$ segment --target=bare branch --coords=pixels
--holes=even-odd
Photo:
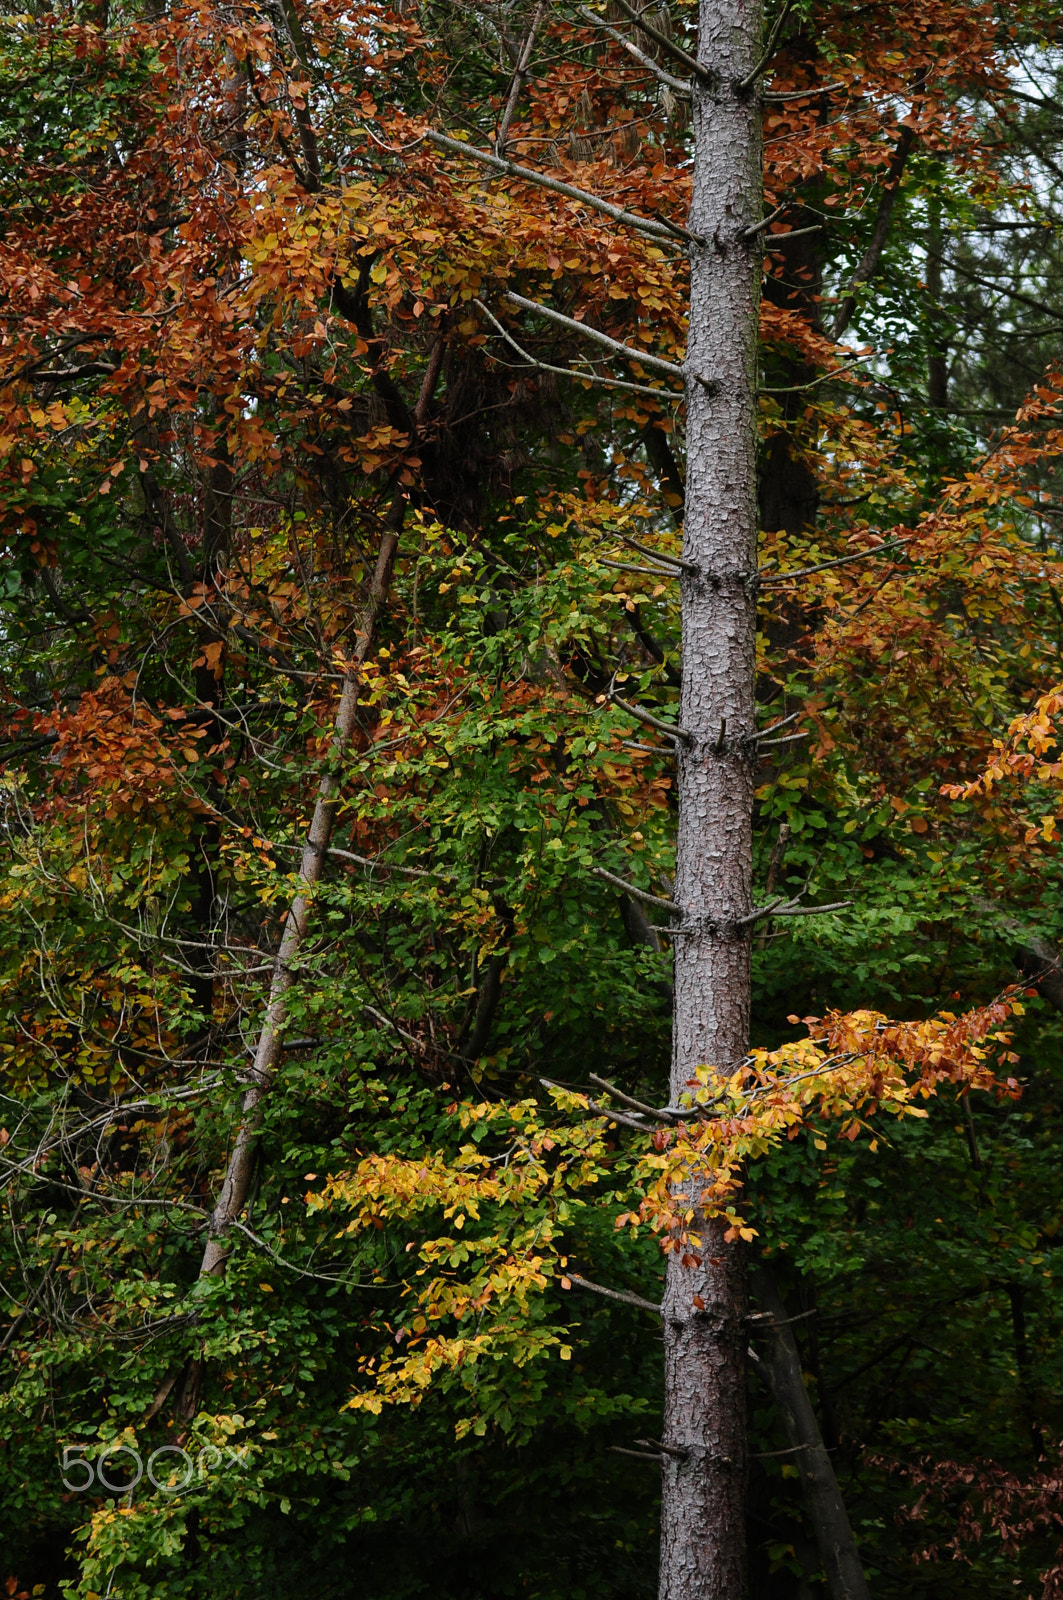
[[[599,1087],[606,1090],[621,1103],[645,1115],[670,1124],[675,1120],[674,1114],[667,1108],[660,1110],[640,1101],[618,1089],[607,1080],[594,1073],[588,1073],[589,1080]]]
[[[711,71],[703,66],[692,56],[661,31],[645,20],[645,14],[637,12],[626,0],[613,0],[618,9],[637,25],[641,32],[654,41],[660,48],[685,67],[707,86],[713,86],[715,79]]]
[[[780,103],[807,99],[848,87],[843,81],[836,81],[825,85],[818,85],[800,90],[782,92],[772,91],[763,91],[760,98],[766,103]]]
[[[799,916],[825,914],[846,908],[853,903],[849,901],[828,903],[816,906],[801,906],[797,900],[786,902],[780,896],[775,901],[756,909],[750,914],[734,922],[733,926],[737,929],[749,926],[767,917]]]
[[[543,362],[534,357],[523,348],[483,302],[474,298],[472,302],[486,315],[496,329],[513,350],[535,370],[545,371],[582,381],[664,400],[678,402],[684,397],[674,392],[602,376],[594,373]]]
[[[499,127],[495,142],[495,154],[503,158],[509,129],[528,69],[537,36],[547,8],[545,0],[540,0],[532,20],[516,65],[507,102]]]
[[[663,69],[631,41],[618,29],[582,5],[578,5],[575,9],[591,25],[605,32],[623,49],[631,55],[660,82],[674,92],[688,98],[691,93],[690,81],[678,79]]]
[[[577,1274],[565,1272],[565,1276],[574,1284],[589,1291],[618,1302],[630,1304],[659,1316],[664,1313],[661,1305],[631,1292],[611,1289],[588,1280]]]
[[[639,363],[650,369],[682,381],[687,376],[685,367],[641,351],[636,348],[616,340],[599,330],[555,310],[539,302],[530,300],[512,291],[507,291],[505,298],[523,309],[540,315],[599,344],[614,354]]]
[[[659,239],[671,240],[677,236],[704,246],[706,240],[686,230],[629,212],[591,193],[476,148],[469,143],[451,138],[429,129],[424,136],[426,141],[438,147],[488,166],[506,174],[585,204],[616,221]]]
[[[902,536],[865,551],[857,552],[792,572],[773,574],[760,580],[763,587],[784,583],[835,567],[870,558],[897,548],[909,542],[912,536]]]
[[[599,565],[616,570],[661,578],[671,581],[677,579],[680,575],[675,568],[652,568],[640,566],[630,563],[622,563],[603,558],[597,557]]]
[[[682,570],[695,575],[700,575],[700,568],[695,564],[683,558],[645,546],[632,538],[624,535],[617,535],[618,540],[639,552],[659,561],[669,563]]]
[[[610,695],[609,700],[631,716],[671,736],[691,743],[693,737],[687,730],[658,718],[638,707],[615,695]]]
[[[594,874],[637,899],[675,914],[682,915],[682,908],[672,901],[656,895],[632,885],[621,878],[598,866],[591,869]]]
[[[740,91],[749,91],[771,61],[780,32],[793,6],[793,0],[786,0],[769,33],[762,56],[753,69],[736,85]]]

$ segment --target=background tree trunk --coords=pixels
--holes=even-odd
[[[799,1350],[784,1302],[769,1269],[762,1265],[755,1271],[754,1286],[758,1304],[771,1316],[771,1352],[762,1369],[780,1412],[798,1470],[832,1600],[869,1600],[869,1590],[838,1483],[804,1381]]]
[[[687,464],[683,556],[699,570],[682,578],[683,674],[680,723],[694,736],[680,755],[676,899],[684,910],[683,931],[676,939],[672,1098],[681,1093],[699,1063],[735,1067],[747,1052],[750,999],[750,947],[747,931],[735,926],[751,909],[756,557],[756,372],[760,245],[741,236],[759,218],[761,201],[759,108],[755,92],[740,86],[755,68],[761,43],[761,0],[701,0],[698,60],[710,82],[694,81],[694,188],[689,227],[707,243],[691,246],[690,328],[687,361]],[[724,1242],[722,1225],[701,1215],[697,1179],[686,1198],[693,1246],[669,1257],[664,1305],[665,1413],[660,1594],[663,1600],[741,1600],[745,1589],[745,1370],[746,1267],[741,1246]]]

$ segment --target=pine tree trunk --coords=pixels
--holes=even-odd
[[[692,246],[687,388],[687,465],[683,556],[700,570],[684,575],[681,726],[694,736],[680,754],[676,899],[683,909],[683,930],[676,937],[672,1097],[680,1094],[699,1063],[734,1068],[747,1051],[750,1001],[749,932],[734,925],[751,910],[756,558],[756,369],[761,246],[741,234],[761,217],[760,113],[755,92],[738,86],[756,65],[762,32],[762,0],[701,0],[698,61],[713,79],[694,88],[694,188],[689,228],[708,242]],[[704,1220],[697,1207],[701,1184],[692,1179],[688,1202],[698,1246],[669,1256],[664,1308],[665,1402],[660,1600],[742,1600],[745,1592],[745,1365],[746,1265],[740,1245],[724,1243],[722,1225]]]

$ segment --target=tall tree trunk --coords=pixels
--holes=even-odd
[[[755,70],[762,33],[762,0],[700,0],[698,60],[705,73],[694,85],[694,187],[689,227],[707,243],[691,245],[691,293],[687,372],[687,464],[683,556],[699,570],[684,574],[682,589],[683,665],[680,723],[693,737],[680,754],[676,899],[683,909],[683,930],[676,938],[672,1098],[680,1094],[701,1062],[733,1069],[747,1051],[750,1002],[750,946],[747,930],[735,926],[751,909],[756,557],[756,370],[761,244],[742,235],[761,216],[760,114],[756,93],[741,84]],[[707,1220],[700,1207],[701,1182],[692,1177],[685,1196],[692,1246],[669,1256],[664,1306],[665,1400],[660,1600],[742,1600],[745,1590],[745,1368],[746,1262],[740,1245],[725,1243],[721,1223]]]

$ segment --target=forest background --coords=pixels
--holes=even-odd
[[[655,1592],[661,1391],[659,1327],[671,1122],[638,1111],[668,1103],[684,423],[681,391],[691,130],[682,70],[697,18],[680,0],[641,15],[563,5],[103,4],[0,14],[0,458],[3,754],[0,975],[0,1576],[12,1596],[345,1595],[616,1600]],[[1061,17],[1055,4],[797,4],[772,12],[763,104],[764,191],[761,383],[756,887],[752,1081],[778,1115],[758,1123],[746,1086],[705,1075],[696,1093],[734,1164],[727,1215],[787,1302],[806,1383],[875,1597],[1060,1594],[1060,971],[1055,724],[1063,623],[1059,529]],[[772,1600],[826,1593],[810,1512],[752,1327],[748,1533],[751,1593]],[[916,1077],[829,1078],[822,1040],[848,1041],[829,1060],[915,1062]],[[164,1457],[129,1493],[130,1463],[163,1449],[196,1463],[182,1490]]]

